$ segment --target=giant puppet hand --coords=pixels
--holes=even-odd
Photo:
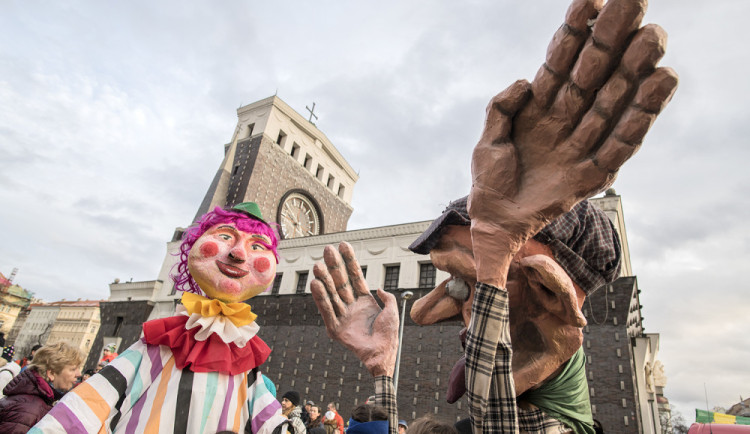
[[[398,345],[398,335],[399,319],[396,297],[379,289],[377,294],[384,304],[384,309],[380,308],[369,290],[351,245],[343,241],[339,246],[339,252],[331,246],[326,246],[324,253],[324,263],[315,264],[313,271],[316,278],[311,284],[311,290],[316,304],[324,320],[329,337],[339,342],[355,354],[373,376],[385,375],[393,377]]]
[[[532,83],[521,79],[495,97],[488,106],[485,127],[472,158],[472,185],[469,201],[473,247],[479,281],[502,287],[511,258],[525,242],[549,222],[576,204],[611,185],[621,165],[637,151],[648,129],[675,92],[678,79],[673,69],[655,67],[665,52],[666,34],[657,24],[639,27],[646,8],[646,0],[611,0],[601,9],[602,0],[574,0],[567,13],[565,23],[555,34],[548,48],[546,60]]]

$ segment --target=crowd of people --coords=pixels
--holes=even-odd
[[[291,428],[287,428],[287,432],[297,434],[301,433],[314,434],[381,434],[388,433],[388,412],[381,406],[370,403],[371,399],[364,404],[355,407],[348,413],[349,417],[347,421],[338,411],[336,402],[331,402],[324,406],[317,404],[312,400],[303,401],[297,391],[291,390],[284,393],[281,398],[282,414],[289,419]],[[398,423],[398,434],[422,434],[426,433],[445,434],[459,433],[452,425],[438,421],[428,415],[409,423],[401,418]]]

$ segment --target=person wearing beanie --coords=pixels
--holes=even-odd
[[[284,393],[281,400],[282,416],[286,417],[290,422],[294,430],[294,434],[306,433],[306,428],[304,423],[301,418],[301,414],[302,410],[299,404],[301,400],[300,395],[297,391],[291,390]]]
[[[15,351],[13,346],[9,346],[2,348],[2,354],[0,357],[0,398],[4,397],[3,389],[13,378],[19,374],[21,370],[21,366],[12,359]]]

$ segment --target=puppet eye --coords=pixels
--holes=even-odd
[[[228,234],[220,234],[217,236],[223,240],[227,241],[232,239],[232,236]]]
[[[251,249],[254,250],[260,251],[267,250],[266,247],[261,244],[256,244],[258,243],[251,245]]]

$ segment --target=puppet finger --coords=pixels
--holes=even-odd
[[[598,16],[591,36],[586,42],[570,74],[570,81],[561,87],[553,104],[552,109],[556,116],[569,119],[569,125],[575,125],[583,114],[589,109],[591,102],[591,96],[610,78],[614,67],[619,61],[626,43],[631,34],[637,30],[645,12],[646,0],[609,0]]]
[[[512,120],[516,113],[521,109],[528,99],[531,94],[531,85],[525,80],[518,80],[492,99],[487,108],[487,112],[483,138],[488,139],[493,144],[504,143],[508,141],[510,135],[512,124]]]
[[[310,286],[314,301],[323,319],[330,338],[334,338],[339,327],[339,323],[336,314],[322,282],[316,279],[312,281]]]
[[[642,83],[632,103],[622,115],[613,131],[596,154],[597,165],[607,171],[614,172],[638,150],[647,132],[660,112],[672,97],[677,86],[678,80],[676,74],[670,68],[660,68]]]
[[[644,76],[653,72],[657,64],[664,54],[666,45],[666,32],[660,27],[656,25],[648,25],[638,31],[623,57],[623,61],[618,70],[598,93],[592,109],[585,115],[571,136],[571,143],[579,149],[580,155],[588,154],[590,150],[597,146],[603,134],[610,128],[612,121],[618,117],[622,111],[622,107],[627,103],[627,98],[632,94],[633,82],[636,78]]]
[[[532,84],[533,95],[535,103],[542,107],[547,107],[560,87],[566,80],[575,60],[590,32],[589,24],[597,15],[603,4],[603,0],[574,0],[567,11],[565,21],[555,34],[547,49],[546,61],[539,70]]]
[[[332,278],[336,291],[343,302],[347,304],[353,303],[354,299],[345,264],[340,254],[334,247],[329,245],[325,247],[324,254],[324,259],[329,272]]]
[[[339,251],[346,265],[347,273],[356,297],[363,296],[371,296],[370,292],[362,272],[362,269],[355,256],[353,247],[348,242],[341,242],[339,245]]]
[[[333,307],[336,315],[341,316],[345,315],[347,308],[346,304],[341,300],[337,291],[336,290],[335,285],[326,267],[322,263],[318,262],[313,266],[313,272],[317,280],[322,284]]]

